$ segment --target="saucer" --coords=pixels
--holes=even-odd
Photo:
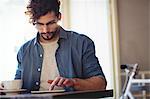
[[[26,89],[3,89],[5,90],[0,90],[0,92],[5,93],[17,93],[26,91]]]

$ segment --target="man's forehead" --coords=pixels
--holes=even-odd
[[[43,22],[45,23],[46,21],[46,23],[50,21],[55,20],[57,17],[55,13],[53,12],[48,12],[48,13],[42,16],[36,21],[44,23]]]

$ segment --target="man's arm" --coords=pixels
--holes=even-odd
[[[56,77],[52,82],[48,82],[51,84],[49,90],[53,90],[55,86],[58,86],[65,87],[63,86],[68,87],[74,87],[76,91],[77,90],[102,90],[106,88],[106,82],[102,77],[96,76],[92,76],[94,77],[91,77],[87,79],[72,78],[72,79],[60,77]]]
[[[21,75],[22,69],[23,69],[21,64],[24,51],[25,48],[27,48],[22,46],[19,50],[17,54],[17,60],[18,64],[15,76],[14,80],[15,79],[21,79]]]
[[[106,80],[104,74],[100,65],[98,59],[95,55],[95,46],[93,41],[89,38],[85,36],[79,36],[83,38],[80,39],[84,39],[84,41],[82,47],[82,61],[81,59],[82,63],[82,78],[86,78],[88,79],[74,78],[70,78],[72,79],[60,77],[56,77],[56,79],[51,83],[50,90],[54,88],[54,86],[64,86],[69,87],[73,86],[75,89],[76,90],[96,90],[100,89],[98,90],[105,89],[106,87]]]
[[[102,90],[106,88],[106,81],[101,77],[96,76],[86,79],[81,79],[77,78],[73,79],[74,81],[74,88],[77,90]]]
[[[105,77],[105,76],[101,67],[99,63],[99,61],[97,57],[96,58],[95,49],[95,45],[93,41],[89,38],[87,36],[83,36],[84,41],[82,49],[83,49],[82,57],[83,73],[83,77],[88,79],[77,79],[77,83],[80,83],[76,85],[75,88],[75,89],[80,90],[90,90],[95,89],[93,90],[100,89],[105,89],[106,87],[106,82],[107,84]]]

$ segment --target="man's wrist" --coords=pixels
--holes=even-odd
[[[79,88],[79,84],[78,80],[80,79],[77,78],[72,78],[73,86],[71,87],[75,87],[73,88],[77,90]]]

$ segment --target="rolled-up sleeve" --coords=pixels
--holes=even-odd
[[[84,77],[89,78],[89,77],[98,76],[104,78],[105,82],[106,80],[104,74],[100,65],[98,59],[95,54],[95,46],[93,41],[89,38],[85,36],[84,42],[83,45],[83,53],[82,58],[83,72]]]

